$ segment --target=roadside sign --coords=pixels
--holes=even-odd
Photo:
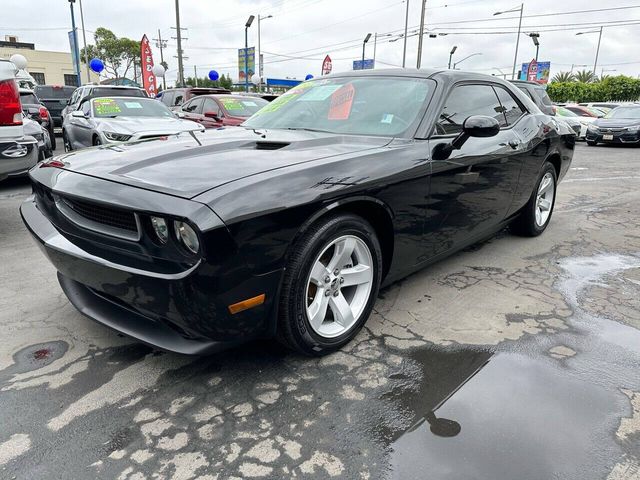
[[[548,84],[550,73],[550,61],[540,62],[536,62],[534,58],[531,62],[522,64],[522,68],[518,78],[521,80],[533,81],[542,84]]]
[[[372,59],[365,59],[364,62],[361,60],[354,60],[353,63],[353,70],[358,70],[373,69],[374,67],[374,60]]]
[[[141,57],[141,67],[143,83],[143,87],[151,98],[155,98],[157,91],[156,82],[156,78],[153,71],[154,62],[153,61],[151,48],[146,34],[144,34],[140,43]]]
[[[251,47],[246,50],[246,57],[244,48],[238,49],[238,62],[239,76],[240,83],[245,83],[245,71],[249,80],[255,72],[255,47]],[[247,64],[245,67],[245,61],[246,60]]]
[[[326,56],[323,62],[322,67],[321,75],[327,75],[331,73],[332,69],[332,61],[329,55],[326,55]]]

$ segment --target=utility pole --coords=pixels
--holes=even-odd
[[[194,71],[195,87],[198,87],[198,82],[197,67],[198,66],[194,65]]]
[[[75,71],[77,79],[76,80],[77,86],[81,86],[81,81],[80,64],[77,33],[75,22],[74,10],[73,5],[75,2],[75,0],[69,0],[72,24],[73,51],[73,55],[75,58]]]
[[[91,81],[90,72],[90,68],[88,58],[87,46],[85,28],[84,21],[82,4],[82,0],[79,0],[79,4],[81,19],[81,25],[83,38],[84,54],[85,65],[87,74],[87,82],[90,83]]]
[[[403,54],[403,58],[402,67],[405,68],[406,60],[407,37],[408,29],[409,7],[409,0],[405,0],[406,2],[406,9],[405,22],[404,37]]]
[[[422,0],[421,16],[420,27],[418,42],[418,46],[417,59],[416,68],[420,70],[421,64],[422,50],[423,42],[424,26],[424,22],[426,6],[426,0]]]
[[[258,74],[260,79],[258,87],[258,91],[262,91],[263,64],[263,61],[261,51],[261,20],[272,18],[274,17],[271,15],[265,16],[257,15],[258,22],[257,26],[258,30]]]
[[[244,62],[245,84],[245,91],[249,93],[249,81],[248,74],[249,70],[248,65],[248,31],[255,17],[254,15],[250,15],[248,19],[245,24],[245,39]],[[254,65],[255,63],[255,56],[254,58]]]
[[[156,42],[155,44],[158,49],[159,47],[160,53],[161,65],[163,65],[164,67],[163,49],[167,47],[167,41],[162,39],[160,29],[158,29],[158,38],[156,39],[152,39]],[[166,90],[166,82],[164,74],[162,80],[163,86],[163,90]]]
[[[596,75],[596,71],[599,53],[601,43],[603,28],[603,26],[600,26],[599,32],[599,36],[595,59],[594,64],[593,72],[594,76]]]
[[[177,33],[176,35],[177,45],[178,71],[178,83],[180,86],[184,86],[184,78],[183,61],[182,40],[181,29],[180,25],[179,4],[179,0],[175,0],[176,26],[175,28]]]

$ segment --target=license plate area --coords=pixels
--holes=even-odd
[[[608,141],[612,141],[614,138],[613,134],[604,134],[603,136],[603,140]]]

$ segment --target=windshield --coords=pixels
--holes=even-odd
[[[152,99],[142,98],[117,98],[103,97],[92,100],[93,115],[98,118],[121,117],[174,117],[173,113],[162,103]]]
[[[269,103],[269,102],[260,98],[236,96],[219,96],[218,99],[221,103],[229,116],[250,117],[263,107]]]
[[[557,107],[556,108],[556,113],[558,116],[567,117],[577,117],[579,116],[575,113],[563,107],[559,106]]]
[[[427,79],[392,77],[348,77],[344,78],[321,79],[305,82],[290,90],[263,108],[242,125],[249,127],[279,129],[285,128],[318,130],[333,133],[394,136],[402,134],[416,119],[434,85],[432,81]]]
[[[39,97],[45,99],[66,99],[70,98],[72,94],[76,87],[62,86],[50,86],[46,85],[44,86],[36,86],[35,90]]]
[[[604,118],[611,118],[634,119],[640,119],[640,107],[617,107],[606,114]]]

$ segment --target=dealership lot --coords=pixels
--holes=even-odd
[[[524,239],[503,232],[489,241],[466,250],[382,291],[373,316],[355,341],[336,354],[317,360],[288,353],[269,341],[253,343],[209,357],[195,358],[153,351],[84,318],[69,303],[57,283],[54,269],[34,244],[19,218],[18,207],[30,192],[26,180],[13,180],[0,184],[0,333],[0,478],[209,478],[425,478],[425,470],[442,479],[455,468],[455,478],[640,478],[640,354],[640,151],[632,148],[587,147],[578,144],[571,171],[560,185],[552,224],[540,238]]]

